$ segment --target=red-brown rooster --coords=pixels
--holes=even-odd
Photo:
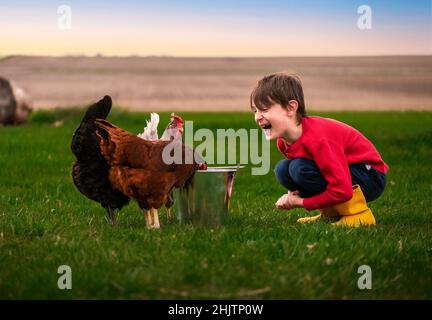
[[[157,210],[170,200],[170,193],[174,187],[183,187],[193,175],[195,171],[206,167],[204,161],[197,156],[193,150],[183,144],[181,139],[148,141],[143,139],[116,126],[103,119],[99,119],[95,121],[97,129],[96,133],[100,140],[100,149],[109,166],[109,179],[113,187],[129,197],[135,198],[141,209],[146,210],[145,214],[147,225],[154,228],[160,228],[160,224]],[[175,163],[167,164],[163,156],[164,148],[170,148],[164,150],[181,150],[182,159],[193,159],[193,163]],[[180,133],[181,138],[183,120],[176,115],[171,128]],[[151,223],[151,217],[147,210],[152,210],[154,223]]]

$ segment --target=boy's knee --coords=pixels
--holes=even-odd
[[[300,184],[305,178],[311,170],[310,169],[311,165],[311,161],[303,159],[294,159],[290,161],[289,170],[289,174],[291,178],[295,183]]]
[[[375,200],[381,196],[384,192],[384,191],[386,184],[386,179],[384,175],[383,179],[382,177],[379,182],[375,183],[375,185],[371,188],[367,189],[366,187],[364,192],[362,189],[364,195],[367,202],[370,202]]]
[[[286,159],[279,161],[276,165],[274,171],[276,178],[280,181],[284,180],[284,179],[289,173],[289,168],[290,160],[287,160]]]

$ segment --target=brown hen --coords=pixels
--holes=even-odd
[[[174,187],[183,187],[191,178],[196,170],[205,169],[205,163],[192,149],[184,145],[180,138],[169,141],[158,140],[154,141],[144,140],[102,119],[95,120],[97,129],[96,133],[100,139],[100,149],[109,166],[109,179],[113,187],[126,195],[135,199],[141,209],[145,210],[146,223],[149,227],[160,228],[160,224],[157,211],[160,207],[169,201],[170,193]],[[164,148],[181,151],[183,163],[165,163],[163,156]],[[148,210],[153,212],[154,225],[151,224],[151,216]],[[184,159],[193,159],[193,163],[185,163]]]

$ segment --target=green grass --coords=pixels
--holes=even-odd
[[[306,214],[304,210],[277,211],[273,204],[284,191],[275,181],[272,172],[264,176],[251,176],[249,167],[242,170],[236,178],[229,223],[224,228],[212,229],[180,225],[173,221],[167,224],[162,213],[162,230],[147,230],[142,213],[134,201],[119,214],[118,227],[114,228],[107,223],[104,209],[81,195],[72,184],[70,170],[73,159],[69,146],[72,134],[82,115],[82,110],[34,112],[27,126],[0,128],[0,298],[97,299],[113,298],[142,299],[389,299],[432,298],[432,196],[432,113],[403,112],[363,113],[352,112],[320,114],[338,119],[356,127],[372,140],[390,167],[387,188],[383,196],[371,204],[378,221],[377,227],[353,229],[334,228],[323,222],[312,225],[297,225],[296,219]],[[185,113],[183,118],[194,121],[194,127],[223,128],[255,128],[252,115],[245,113],[225,114]],[[108,119],[132,132],[140,132],[148,114],[114,111]],[[62,264],[70,265],[73,273],[73,290],[57,289],[57,268]],[[359,265],[369,265],[372,269],[373,290],[358,290]],[[281,157],[272,143],[272,167]],[[169,118],[163,113],[161,128]],[[57,121],[62,121],[61,126],[52,126]]]

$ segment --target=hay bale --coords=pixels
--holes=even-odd
[[[9,81],[3,78],[0,78],[0,124],[8,125],[9,124],[13,124],[15,115],[16,105],[16,101],[14,96],[12,87]]]
[[[12,82],[4,78],[0,78],[0,125],[14,125],[21,124],[27,122],[28,117],[32,110],[32,104],[29,98],[22,89]]]

